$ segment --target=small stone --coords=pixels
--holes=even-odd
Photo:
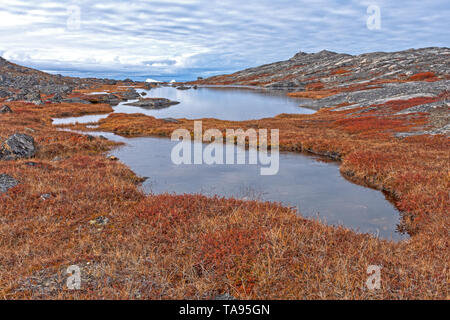
[[[106,158],[109,160],[112,161],[116,161],[120,160],[116,157],[114,156],[110,156]]]
[[[109,218],[102,216],[100,216],[94,219],[89,221],[90,224],[99,226],[103,226],[109,223]]]
[[[47,194],[42,194],[40,197],[41,199],[45,201],[45,200],[49,200],[51,198],[51,194],[45,193]]]
[[[227,293],[224,294],[220,295],[219,295],[214,298],[214,300],[236,300],[236,298]]]

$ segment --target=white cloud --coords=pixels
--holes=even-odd
[[[0,12],[0,51],[5,57],[18,62],[48,69],[60,68],[64,65],[77,70],[118,70],[122,72],[155,74],[172,73],[197,73],[209,74],[226,70],[234,70],[288,58],[300,50],[310,52],[325,49],[350,53],[359,53],[371,51],[393,51],[414,47],[437,46],[448,46],[450,42],[448,17],[450,13],[450,5],[444,0],[421,1],[415,0],[409,1],[305,0],[300,1],[282,0],[275,1],[263,0],[225,0],[221,1],[199,0],[194,1],[178,0],[134,0],[130,1],[108,0],[76,0],[59,2],[39,0],[31,1],[3,0]],[[366,9],[369,4],[376,4],[381,7],[382,29],[377,31],[367,30],[365,21],[367,17]],[[80,30],[68,30],[67,7],[71,5],[78,5],[81,12]]]

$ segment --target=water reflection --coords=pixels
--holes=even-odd
[[[272,117],[282,113],[301,114],[311,114],[317,111],[307,108],[299,107],[299,105],[304,99],[289,98],[285,93],[273,91],[239,88],[213,87],[185,90],[181,90],[171,87],[161,87],[150,90],[137,90],[139,93],[144,91],[148,94],[144,98],[166,98],[180,103],[164,109],[157,110],[153,110],[132,106],[128,106],[124,104],[138,100],[132,100],[122,103],[117,106],[113,107],[115,113],[141,113],[159,118],[185,118],[189,119],[212,118],[224,120],[232,120],[239,121]],[[60,119],[55,119],[54,124],[83,123],[94,122],[107,117],[107,115],[88,115],[83,117]]]

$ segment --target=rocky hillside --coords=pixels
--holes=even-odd
[[[357,55],[341,54],[324,50],[320,52],[311,54],[300,52],[289,60],[270,64],[248,69],[229,75],[217,76],[197,81],[198,84],[249,85],[284,89],[307,90],[318,90],[318,89],[368,85],[370,83],[380,83],[394,81],[432,80],[449,79],[450,69],[450,48],[425,48],[389,53],[379,52]]]
[[[334,111],[339,111],[357,108],[365,108],[356,112],[365,113],[383,108],[396,101],[402,101],[403,106],[398,113],[404,114],[422,112],[429,112],[435,129],[432,133],[448,133],[450,129],[449,119],[450,61],[450,48],[423,48],[390,53],[379,52],[357,55],[342,54],[326,51],[311,54],[300,52],[289,60],[270,64],[248,69],[229,75],[222,75],[196,81],[195,84],[204,85],[238,85],[255,86],[281,90],[286,90],[291,97],[306,98],[300,101],[300,105],[318,109],[325,107],[334,107]]]
[[[106,84],[114,85],[118,81],[105,79],[95,79],[93,78],[87,79],[68,77],[64,77],[60,75],[53,75],[33,69],[17,65],[6,60],[0,57],[0,98],[9,101],[20,101],[31,102],[37,104],[42,104],[44,99],[49,98],[53,98],[59,102],[63,97],[69,95],[74,89],[86,89],[91,87]]]

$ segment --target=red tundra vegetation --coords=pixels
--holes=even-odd
[[[313,82],[306,85],[305,88],[308,91],[318,91],[324,88],[325,87],[324,84],[319,81],[320,82]]]
[[[408,78],[408,80],[413,81],[435,81],[439,80],[436,76],[434,72],[421,72],[423,73],[418,73],[413,75]]]
[[[421,135],[400,139],[392,137],[394,133],[418,130],[432,126],[431,115],[420,113],[398,116],[393,113],[420,102],[419,100],[391,102],[385,105],[345,111],[322,110],[312,115],[281,115],[271,119],[237,122],[203,119],[203,128],[280,128],[280,146],[283,151],[312,152],[341,159],[341,173],[352,181],[383,190],[391,195],[403,215],[403,228],[413,236],[408,240],[397,243],[378,239],[340,227],[334,227],[301,217],[294,211],[276,204],[194,195],[144,195],[139,188],[140,179],[121,163],[105,158],[105,152],[117,144],[105,140],[57,130],[51,123],[51,117],[108,112],[110,106],[66,104],[39,106],[20,103],[8,103],[14,113],[1,115],[0,137],[2,141],[13,132],[27,132],[35,138],[39,149],[35,159],[0,162],[0,173],[7,173],[21,183],[0,196],[0,296],[5,299],[170,299],[209,299],[226,292],[243,299],[448,299],[450,279],[449,262],[449,137]],[[165,122],[145,115],[113,114],[100,122],[100,129],[127,136],[169,136],[176,127],[193,128],[193,121],[182,118],[178,124]],[[366,288],[367,267],[379,264],[382,268],[382,288],[372,292]],[[67,267],[75,264],[81,267],[82,290],[70,290],[66,287]],[[87,130],[82,124],[70,127]]]
[[[347,69],[343,68],[339,68],[341,69],[337,69],[331,72],[331,75],[341,75],[351,73],[351,71]]]

